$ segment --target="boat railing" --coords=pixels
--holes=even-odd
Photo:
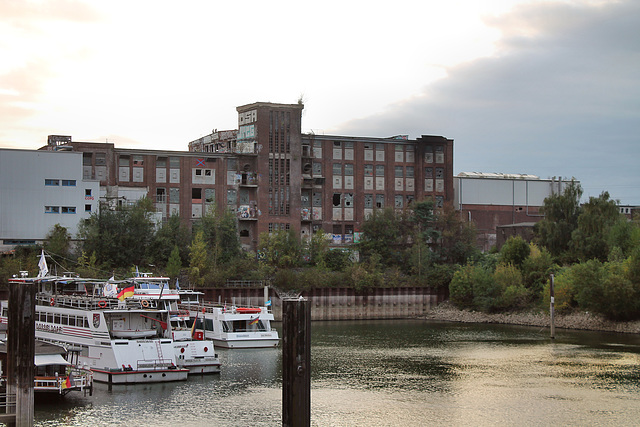
[[[0,413],[4,415],[5,414],[11,414],[15,415],[16,411],[16,393],[0,393]]]
[[[109,309],[113,310],[120,309],[143,308],[157,308],[157,300],[149,299],[138,299],[128,298],[123,301],[112,297],[98,297],[79,295],[55,295],[43,293],[36,296],[37,304],[68,308],[75,308],[85,310],[100,310]]]
[[[261,310],[257,313],[249,313],[252,314],[259,314],[265,312],[270,313],[271,311],[269,306],[265,307],[250,305],[237,306],[232,303],[214,303],[201,301],[197,304],[191,303],[178,303],[178,309],[182,310],[195,311],[203,313],[213,313],[214,310],[221,309],[225,312],[234,313],[241,313],[241,309],[246,309]]]

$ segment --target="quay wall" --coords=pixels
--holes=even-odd
[[[316,288],[304,291],[299,295],[310,300],[311,304],[311,320],[348,320],[408,318],[425,316],[440,303],[448,299],[448,288],[440,289],[425,287],[399,287],[397,288],[377,288],[359,291],[349,288]],[[208,302],[232,304],[238,306],[251,305],[256,306],[264,304],[264,288],[209,288],[200,290],[204,292],[204,300]],[[282,299],[287,295],[281,295],[276,289],[268,288],[269,299],[271,300],[275,320],[282,321]]]

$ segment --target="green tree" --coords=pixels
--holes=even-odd
[[[131,207],[123,207],[116,210],[101,209],[99,213],[92,214],[90,218],[80,223],[78,235],[82,243],[79,249],[87,253],[95,252],[99,263],[108,269],[115,267],[126,268],[132,265],[144,265],[146,250],[154,235],[154,225],[151,219],[153,208],[148,199],[143,199]]]
[[[608,192],[604,192],[598,197],[590,197],[588,202],[583,205],[578,220],[577,227],[572,233],[571,247],[573,252],[577,258],[582,260],[597,259],[603,262],[607,260],[609,252],[609,247],[607,241],[611,228],[617,223],[621,216],[618,209],[618,203],[614,200],[610,199]]]
[[[361,228],[362,233],[360,241],[357,245],[362,255],[365,259],[375,254],[379,254],[385,266],[401,264],[405,256],[404,252],[409,246],[413,232],[409,224],[411,220],[406,211],[399,212],[390,207],[382,209],[375,209],[371,215],[362,223]]]
[[[540,248],[531,242],[529,256],[523,261],[521,269],[523,277],[523,284],[528,290],[533,301],[539,301],[542,296],[542,291],[550,276],[550,274],[554,272],[556,268],[551,255],[544,247]]]
[[[265,262],[274,267],[283,268],[291,268],[299,265],[302,257],[302,250],[300,241],[294,230],[280,230],[270,233],[261,233],[259,237],[259,250]]]
[[[167,264],[166,270],[169,277],[174,278],[178,277],[182,268],[182,263],[180,255],[180,251],[179,246],[175,245],[169,257]]]
[[[216,267],[226,265],[241,256],[241,247],[238,234],[237,225],[237,221],[234,213],[228,210],[220,209],[210,211],[199,220],[195,225],[195,229],[203,232],[203,238],[207,245],[210,253],[212,264]]]
[[[159,230],[157,230],[150,242],[146,254],[150,262],[158,266],[166,266],[175,246],[178,246],[180,261],[184,264],[188,263],[189,255],[189,246],[191,239],[191,232],[188,227],[184,224],[178,215],[171,215]]]
[[[640,248],[640,227],[637,222],[629,221],[621,214],[619,218],[610,228],[607,237],[607,243],[610,250],[616,247],[620,249],[625,257],[631,255],[635,248]]]
[[[520,236],[510,236],[500,250],[500,262],[504,264],[511,264],[520,269],[525,260],[529,255],[531,250],[529,244]]]
[[[439,235],[435,248],[439,261],[451,264],[463,264],[469,259],[474,256],[479,252],[476,242],[476,232],[475,225],[470,222],[466,222],[461,220],[458,213],[450,206],[446,205],[442,210],[438,211],[434,226]]]
[[[449,286],[450,292],[450,299],[453,304],[460,308],[478,308],[478,303],[483,305],[481,300],[486,296],[485,289],[489,289],[493,282],[492,276],[488,271],[481,267],[473,264],[467,264],[455,272]]]
[[[573,231],[577,228],[580,211],[580,199],[583,192],[579,183],[572,179],[571,183],[565,188],[562,194],[555,193],[545,199],[540,211],[545,217],[535,225],[534,230],[538,242],[548,250],[555,257],[564,261],[574,259],[569,252],[569,247]]]
[[[71,236],[66,227],[56,223],[45,237],[44,248],[48,255],[52,256],[57,263],[67,265],[70,253],[71,241]]]
[[[311,237],[309,247],[309,256],[311,263],[321,268],[326,266],[325,261],[324,263],[325,257],[329,251],[329,236],[322,229],[318,229]]]
[[[197,286],[203,286],[205,282],[205,277],[207,273],[208,260],[208,256],[206,244],[204,239],[202,230],[195,233],[190,249],[189,278],[191,282]]]

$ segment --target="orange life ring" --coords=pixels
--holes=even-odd
[[[101,300],[98,302],[98,306],[101,308],[106,308],[107,306],[107,302],[105,300]]]
[[[149,307],[149,301],[147,300],[141,300],[141,305],[144,309],[145,308]]]
[[[53,306],[55,306],[55,297],[51,297],[50,301],[50,305]]]

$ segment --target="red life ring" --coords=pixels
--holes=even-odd
[[[50,301],[50,305],[53,306],[55,306],[55,297],[51,297]]]
[[[100,300],[98,303],[98,306],[101,308],[106,308],[107,304],[108,303],[104,300]]]

